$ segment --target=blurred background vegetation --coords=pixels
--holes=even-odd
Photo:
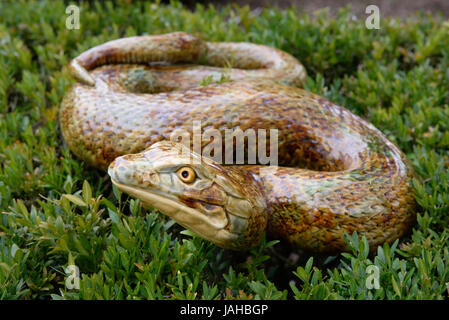
[[[445,17],[449,17],[449,2],[445,0],[417,0],[405,2],[400,0],[316,0],[312,1],[308,0],[280,0],[276,1],[262,0],[229,0],[207,1],[209,0],[196,1],[184,0],[182,2],[192,8],[199,2],[203,4],[213,4],[219,7],[234,4],[241,6],[249,5],[253,9],[261,8],[269,6],[274,6],[281,9],[287,9],[294,6],[299,10],[312,15],[315,11],[324,9],[329,10],[330,16],[335,16],[342,7],[348,6],[349,12],[357,16],[365,15],[366,6],[373,5],[378,6],[382,15],[386,17],[393,17],[408,18],[417,14],[418,12],[423,13],[430,13],[436,15],[440,14]]]
[[[418,13],[410,17],[393,18],[381,15],[380,30],[365,28],[365,14],[356,14],[349,8],[303,12],[300,8],[276,8],[250,5],[156,3],[125,0],[114,2],[28,1],[0,1],[0,299],[9,299],[355,299],[446,299],[449,291],[449,152],[449,25],[443,15]],[[325,257],[296,252],[275,241],[266,241],[251,251],[239,253],[222,250],[182,229],[159,213],[142,210],[138,201],[129,198],[113,188],[106,174],[88,167],[70,153],[61,140],[58,122],[58,111],[62,97],[73,81],[65,68],[70,60],[89,48],[112,39],[134,35],[166,33],[183,30],[209,41],[250,41],[280,48],[294,55],[305,65],[309,76],[304,88],[326,97],[368,120],[380,129],[405,152],[419,176],[414,183],[419,209],[417,222],[410,234],[393,245],[380,247],[372,254],[368,254],[366,241],[355,234],[347,237],[351,252],[331,257]],[[70,290],[65,285],[65,267],[71,264],[78,265],[81,275],[80,290]],[[76,3],[80,8],[80,30],[66,29],[66,6]],[[366,287],[368,265],[376,265],[380,271],[380,290],[371,290]]]
[[[253,10],[269,6],[274,6],[281,9],[287,9],[294,6],[299,10],[306,13],[311,14],[318,10],[329,10],[330,16],[335,16],[342,7],[348,6],[349,12],[357,16],[365,15],[366,6],[373,5],[378,6],[383,16],[393,17],[408,18],[417,14],[418,12],[423,13],[430,13],[436,15],[440,14],[445,17],[449,17],[449,2],[445,0],[417,0],[405,2],[400,0],[316,0],[312,1],[308,0],[280,0],[276,1],[264,0],[220,0],[216,1],[202,0],[200,1],[188,0],[181,1],[190,8],[194,8],[197,3],[199,2],[205,5],[212,4],[220,7],[235,4],[239,6],[249,5]]]

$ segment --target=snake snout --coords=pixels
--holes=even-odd
[[[137,181],[136,179],[139,175],[141,169],[134,157],[130,158],[130,155],[126,155],[121,157],[116,158],[109,166],[108,173],[113,180],[122,184],[131,185],[135,185]]]
[[[132,176],[132,170],[131,170],[129,165],[129,161],[121,157],[116,159],[112,162],[108,168],[108,173],[109,175],[113,180],[123,184],[128,184],[131,182]]]

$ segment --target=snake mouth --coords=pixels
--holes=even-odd
[[[227,215],[222,210],[222,214],[215,216],[206,215],[198,210],[187,205],[179,201],[152,191],[134,186],[123,184],[111,178],[111,181],[122,191],[140,200],[146,205],[150,206],[159,210],[182,226],[192,231],[201,237],[212,242],[221,247],[227,248],[230,242],[236,239],[238,236],[228,231],[226,228],[229,223]]]

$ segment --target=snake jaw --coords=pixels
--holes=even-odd
[[[179,144],[170,142],[158,142],[142,153],[122,156],[115,159],[109,167],[108,172],[113,183],[122,191],[141,200],[144,204],[157,209],[191,231],[223,248],[232,249],[243,249],[251,247],[258,243],[265,229],[267,221],[264,204],[260,199],[260,195],[249,187],[249,180],[238,181],[237,175],[229,168],[225,169],[210,159],[202,159],[200,164],[193,162],[192,157],[179,154],[178,150],[185,151]],[[191,183],[183,183],[177,173],[180,167],[188,166],[196,172],[197,178]],[[246,187],[248,195],[243,194]],[[192,153],[194,159],[196,154]]]
[[[228,248],[230,243],[236,240],[238,236],[227,231],[224,227],[223,223],[213,223],[218,221],[210,219],[205,219],[202,213],[195,209],[187,206],[173,199],[133,186],[124,185],[112,179],[112,182],[122,191],[141,200],[145,204],[155,208],[159,210],[187,229],[191,230],[200,236],[224,248]]]

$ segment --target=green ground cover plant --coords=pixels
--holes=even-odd
[[[168,4],[129,1],[80,3],[80,30],[71,30],[66,27],[66,7],[71,3],[62,1],[22,1],[0,1],[0,299],[447,299],[449,288],[449,152],[449,24],[438,17],[419,15],[408,21],[381,17],[380,29],[367,30],[363,17],[354,17],[344,8],[332,19],[324,10],[308,17],[294,8],[283,10],[273,8],[251,11],[249,7],[230,6],[222,8],[199,5],[191,11],[175,1]],[[289,262],[289,251],[278,241],[264,241],[256,248],[242,254],[222,250],[181,228],[159,213],[144,210],[138,202],[113,188],[107,174],[90,168],[71,154],[62,141],[58,123],[58,112],[63,95],[73,82],[66,69],[68,62],[86,49],[109,40],[127,36],[173,32],[184,31],[211,41],[249,41],[277,47],[294,55],[305,65],[309,76],[304,88],[326,97],[368,120],[380,129],[405,152],[419,176],[414,182],[419,209],[417,221],[409,235],[393,244],[380,247],[373,253],[368,252],[366,239],[355,234],[346,237],[352,252],[326,258],[300,253],[297,262]],[[67,289],[65,267],[76,264],[81,272],[80,289]],[[368,289],[366,284],[370,264],[379,269],[380,289]]]

